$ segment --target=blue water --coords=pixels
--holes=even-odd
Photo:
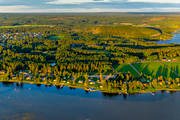
[[[174,33],[174,35],[172,39],[170,40],[166,40],[156,42],[159,44],[169,44],[176,43],[180,43],[180,33]]]
[[[67,87],[59,88],[52,86],[48,86],[40,85],[42,86],[27,84],[5,83],[0,83],[0,120],[23,120],[21,119],[30,120],[180,120],[180,113],[179,115],[180,107],[180,92],[174,92],[170,93],[165,91],[166,92],[157,92],[154,96],[150,93],[146,94],[128,95],[120,95],[104,94],[100,92],[87,92],[81,89],[72,89]]]

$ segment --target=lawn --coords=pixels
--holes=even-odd
[[[172,77],[172,78],[176,78],[178,77],[177,73],[178,75],[180,72],[180,63],[168,62],[150,62],[146,63],[134,63],[133,65],[138,71],[151,76],[157,78],[159,76],[163,76],[167,78]]]
[[[178,74],[180,75],[180,62],[149,62],[145,63],[135,63],[131,64],[141,73],[142,71],[142,73],[153,77],[156,78],[160,76],[163,76],[167,78],[171,77],[172,78],[177,78],[179,77]],[[121,72],[129,72],[127,71],[131,72],[132,75],[138,76],[138,73],[128,64],[124,64],[122,65],[118,65],[115,67],[116,71]]]
[[[132,75],[136,76],[140,75],[128,64],[125,64],[117,66],[116,65],[115,70],[118,72],[124,72],[122,73],[127,72],[131,72]]]

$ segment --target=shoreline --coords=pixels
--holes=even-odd
[[[64,86],[72,88],[77,88],[82,89],[89,92],[99,92],[111,94],[127,94],[125,95],[132,94],[141,94],[150,93],[154,93],[160,91],[170,91],[168,92],[174,91],[172,92],[180,91],[180,87],[178,88],[172,88],[174,89],[168,88],[152,89],[139,90],[135,90],[127,92],[125,92],[127,91],[123,92],[120,90],[116,91],[116,92],[112,90],[112,91],[105,90],[101,89],[98,89],[92,90],[88,88],[94,88],[96,87],[86,86],[88,87],[84,86],[80,86],[72,85],[65,83],[58,83],[60,84],[54,83],[38,82],[26,81],[10,80],[0,80],[0,82],[17,83],[23,83],[27,84],[40,85],[49,85],[60,86]]]

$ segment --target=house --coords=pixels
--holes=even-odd
[[[60,82],[65,83],[66,83],[66,80],[63,80]]]
[[[96,83],[94,81],[90,81],[89,84],[92,85]]]
[[[96,91],[96,89],[94,88],[88,88],[89,91]]]
[[[100,84],[102,82],[100,80],[96,80],[98,81],[96,82]]]
[[[0,74],[5,74],[7,72],[3,71],[0,71]]]
[[[12,77],[12,80],[16,80],[17,78],[16,77]]]
[[[144,87],[145,87],[149,86],[148,85],[146,82],[144,85],[143,83]]]
[[[31,74],[28,73],[24,74],[24,77],[29,77],[30,75]]]
[[[177,59],[173,59],[172,61],[179,61]]]
[[[162,61],[167,61],[167,59],[165,58],[163,58]]]
[[[169,59],[168,58],[168,62],[171,62],[173,60]]]
[[[81,81],[78,81],[79,84],[83,84],[83,81],[79,80]]]
[[[160,81],[159,84],[162,85],[163,85],[163,81]]]
[[[31,80],[32,79],[31,76],[29,76],[25,78],[27,79],[25,80]]]
[[[46,74],[44,73],[40,73],[41,76],[46,76]]]

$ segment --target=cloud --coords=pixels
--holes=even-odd
[[[62,12],[168,12],[170,11],[175,12],[179,12],[180,10],[180,4],[176,4],[180,2],[180,0],[0,0],[0,13],[5,12],[12,12],[14,13],[19,12],[23,13],[24,12],[28,13],[35,12],[43,12],[45,13],[50,12],[48,13],[57,12],[55,13]]]
[[[156,3],[180,3],[180,0],[128,0],[128,2],[143,2]]]
[[[109,8],[77,8],[76,11],[73,9],[63,9],[59,8],[55,9],[23,9],[26,8],[30,8],[28,7],[21,7],[19,6],[20,8],[17,9],[18,6],[14,6],[15,7],[9,6],[8,7],[4,7],[2,12],[0,8],[0,12],[4,13],[8,12],[13,13],[36,13],[34,12],[41,13],[79,13],[94,12],[137,12],[149,10],[150,9],[119,9],[113,8],[115,9]],[[8,8],[12,7],[11,8],[11,9]]]
[[[180,3],[180,0],[53,0],[49,2],[46,3],[51,4],[74,4],[89,3],[105,3],[109,2],[114,3],[118,3],[125,2],[123,3],[133,2],[137,2],[152,3]]]
[[[179,11],[180,13],[180,8],[172,8],[168,7],[160,8],[138,8],[134,9],[128,8],[130,9],[126,8],[123,9],[119,8],[77,8],[76,10],[67,8],[62,8],[46,9],[41,9],[35,8],[28,6],[19,5],[15,6],[0,6],[0,13],[78,13],[95,12],[150,12],[148,11],[155,12],[159,11],[164,12],[168,12],[166,11],[170,12]]]
[[[112,0],[53,0],[55,1],[46,2],[49,4],[75,4],[88,3],[98,3],[109,2]]]
[[[4,13],[8,12],[6,13],[11,12],[22,12],[20,11],[25,10],[31,8],[31,7],[23,5],[16,5],[14,6],[0,6],[0,13]]]

